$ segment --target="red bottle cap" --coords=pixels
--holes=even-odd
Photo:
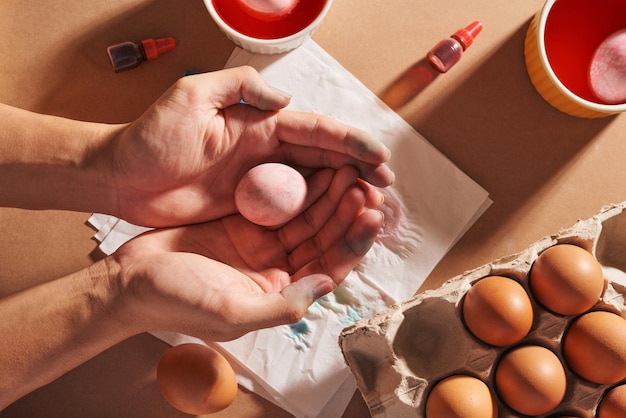
[[[453,36],[455,38],[460,42],[465,51],[472,44],[474,39],[481,31],[483,27],[482,23],[479,21],[475,21],[466,27],[457,31]]]
[[[151,39],[147,39],[140,41],[144,49],[147,59],[150,60],[157,58],[160,55],[175,48],[176,44],[175,39],[171,37],[167,37],[165,38]]]

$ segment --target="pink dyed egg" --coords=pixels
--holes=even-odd
[[[591,61],[589,79],[591,88],[596,96],[605,104],[618,104],[626,102],[626,29],[616,32],[603,41],[596,51]]]
[[[248,171],[239,182],[235,191],[235,204],[241,215],[253,223],[263,226],[277,226],[287,222],[297,215],[303,208],[307,192],[307,185],[303,176],[296,170],[286,165],[278,163],[265,163],[257,166]]]
[[[300,0],[236,0],[244,11],[250,15],[259,19],[266,20],[276,20],[281,18],[292,12]]]

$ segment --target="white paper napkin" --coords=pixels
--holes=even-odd
[[[311,39],[294,51],[281,55],[256,55],[238,48],[233,53],[226,67],[250,65],[257,69],[270,84],[293,95],[289,109],[326,114],[367,131],[384,141],[392,151],[390,165],[397,175],[394,185],[385,190],[385,228],[371,251],[336,291],[313,304],[302,321],[291,326],[282,326],[250,333],[235,341],[219,344],[237,370],[240,384],[272,401],[297,417],[338,417],[344,411],[356,388],[353,378],[344,362],[337,340],[342,329],[359,319],[368,317],[394,303],[411,297],[450,248],[486,209],[491,203],[487,192],[462,172]],[[124,242],[145,230],[109,216],[95,215],[90,220],[98,230],[97,237],[105,254],[113,252]],[[184,335],[166,332],[154,332],[156,336],[171,344],[198,340]]]

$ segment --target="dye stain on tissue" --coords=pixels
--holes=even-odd
[[[418,249],[423,240],[423,233],[416,213],[412,213],[407,210],[403,201],[399,194],[391,189],[387,189],[383,191],[384,199],[384,204],[378,209],[383,212],[385,221],[382,229],[377,239],[377,243],[388,249],[390,253],[400,257],[400,262],[405,259],[411,257]],[[384,263],[387,260],[377,260]]]
[[[303,320],[291,325],[290,326],[291,331],[296,335],[302,335],[306,334],[310,332],[310,329],[306,320]]]
[[[312,311],[319,309],[335,314],[337,321],[343,325],[350,325],[360,320],[365,316],[370,314],[370,308],[364,304],[345,286],[339,286],[333,293],[317,300],[312,306],[308,313],[312,315]]]
[[[288,326],[287,337],[294,341],[295,345],[295,348],[301,351],[310,348],[311,344],[307,338],[311,331],[308,321],[305,319],[303,319],[298,322]]]
[[[346,325],[350,325],[362,319],[363,319],[360,311],[352,306],[348,306],[346,311],[346,315],[344,317],[340,318],[340,322],[341,322]]]

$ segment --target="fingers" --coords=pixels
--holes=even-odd
[[[278,237],[286,251],[291,251],[303,242],[316,235],[337,210],[338,205],[347,189],[356,184],[358,174],[354,168],[347,166],[337,171],[324,194],[301,214],[279,230],[277,231]]]
[[[336,169],[349,165],[354,167],[359,171],[359,176],[376,187],[386,187],[394,183],[395,177],[394,172],[385,164],[371,164],[342,153],[312,146],[304,146],[291,144],[281,143],[280,150],[283,160],[287,163],[291,165],[308,168],[330,167]]]
[[[321,231],[298,247],[290,255],[290,264],[298,264],[302,266],[291,276],[292,283],[279,292],[244,295],[245,299],[238,299],[237,314],[241,320],[237,323],[245,323],[249,330],[272,327],[277,325],[295,323],[301,319],[310,305],[317,299],[333,291],[357,264],[372,246],[383,223],[383,216],[380,211],[365,208],[368,201],[368,189],[356,181],[356,172],[347,166],[341,173],[337,173],[326,195],[330,195],[325,202],[317,202],[310,217],[320,217],[319,221],[325,223]],[[291,222],[288,226],[294,228],[293,234],[303,233],[304,225]]]
[[[292,165],[315,168],[328,167],[337,169],[345,165],[353,165],[357,167],[362,178],[378,187],[385,187],[393,183],[395,175],[384,163],[390,158],[390,151],[383,143],[362,130],[352,127],[326,116],[303,112],[283,111],[276,113],[258,112],[259,120],[271,121],[276,127],[276,137],[280,144],[280,152],[284,161]],[[209,103],[216,109],[223,109],[239,103],[242,99],[249,105],[258,109],[275,111],[286,107],[290,101],[290,95],[268,85],[255,69],[248,66],[244,66],[225,70],[185,77],[179,81],[185,84],[186,106],[198,106]]]
[[[383,216],[379,211],[367,208],[371,199],[368,195],[369,188],[363,186],[362,182],[349,182],[355,175],[348,170],[338,172],[328,192],[302,215],[284,228],[281,239],[287,250],[292,249],[288,257],[289,264],[293,273],[292,280],[314,273],[322,273],[331,276],[338,284],[360,260],[372,245],[383,223]],[[382,195],[377,194],[378,205],[371,205],[377,208],[382,201]]]
[[[302,207],[307,208],[314,204],[328,189],[332,183],[335,175],[335,170],[329,169],[322,169],[313,173],[306,178],[307,186],[307,193],[305,201]]]
[[[263,110],[276,110],[281,109],[288,105],[291,97],[290,95],[270,86],[259,74],[256,70],[248,66],[234,68],[186,77],[183,81],[193,83],[193,87],[200,97],[213,102],[215,108],[222,109],[237,104],[242,100],[248,104]]]
[[[304,113],[289,111],[283,111],[277,115],[277,132],[280,140],[288,143],[316,147],[345,154],[371,164],[380,164],[386,162],[390,156],[390,150],[381,142],[362,130],[349,126],[329,117],[310,113]]]
[[[345,165],[353,165],[357,167],[362,178],[374,185],[380,187],[385,187],[393,183],[396,174],[384,163],[390,158],[390,151],[383,143],[364,131],[351,127],[329,117],[315,114],[286,111],[282,111],[276,114],[276,130],[283,158],[291,164],[306,167],[331,167],[337,169]]]
[[[383,215],[380,211],[373,209],[366,209],[345,231],[338,222],[328,223],[329,234],[324,242],[316,243],[316,248],[312,248],[310,243],[305,243],[292,253],[295,262],[302,262],[312,257],[311,261],[303,266],[292,275],[292,281],[308,275],[319,273],[327,274],[339,285],[350,272],[361,260],[373,244],[383,224]],[[317,256],[312,256],[317,252]]]
[[[323,256],[308,265],[296,275],[309,274],[308,272],[325,271],[338,285],[349,274],[371,248],[375,241],[384,223],[384,217],[382,212],[374,209],[366,209],[350,227],[345,235],[344,235],[331,247],[326,249]]]
[[[379,189],[368,183],[364,181],[359,178],[357,181],[361,187],[363,187],[366,191],[367,198],[365,204],[366,208],[376,209],[384,203],[384,198],[383,194],[379,190]]]

